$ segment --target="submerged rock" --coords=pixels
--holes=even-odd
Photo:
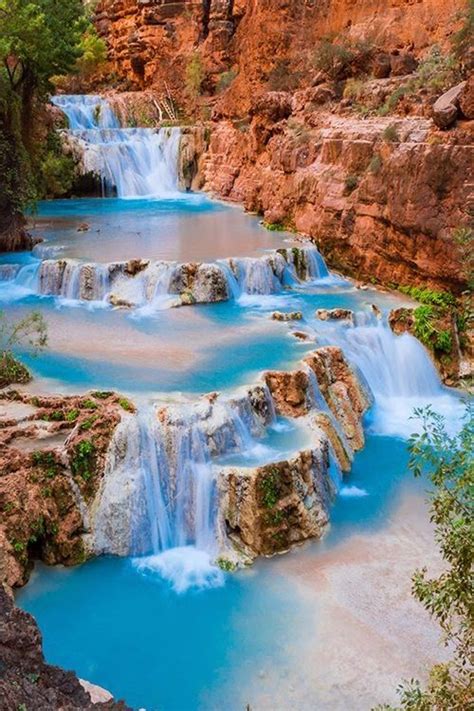
[[[326,321],[333,320],[343,320],[348,321],[352,323],[354,322],[354,315],[352,310],[340,308],[333,309],[318,309],[316,312],[316,317],[320,320]]]
[[[292,312],[288,312],[286,313],[277,311],[272,313],[272,319],[274,320],[281,321],[302,320],[303,316],[302,312],[298,311]]]

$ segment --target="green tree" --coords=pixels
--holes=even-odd
[[[415,410],[415,415],[422,423],[422,433],[412,436],[409,442],[410,460],[408,465],[416,477],[426,476],[432,484],[430,495],[430,511],[437,542],[444,562],[444,571],[437,577],[429,577],[426,567],[416,571],[413,576],[413,594],[439,624],[443,633],[443,641],[452,651],[452,659],[449,663],[434,665],[425,689],[416,679],[402,684],[398,690],[402,708],[411,711],[466,711],[473,708],[474,692],[474,592],[473,581],[474,545],[474,407],[470,402],[466,407],[462,429],[454,436],[447,431],[443,417],[429,408]]]
[[[73,69],[82,52],[81,39],[87,23],[81,0],[0,0],[0,150],[0,170],[2,177],[0,184],[0,249],[25,246],[25,240],[16,240],[16,235],[22,228],[22,213],[36,198],[35,176],[38,172],[38,158],[37,109],[39,104],[45,97],[50,87],[50,80],[53,76],[66,73]]]

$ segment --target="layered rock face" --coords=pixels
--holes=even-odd
[[[459,226],[466,223],[468,206],[472,203],[471,175],[474,156],[469,133],[464,132],[431,140],[430,123],[424,119],[341,119],[327,113],[313,112],[310,127],[304,118],[265,123],[265,133],[255,117],[248,131],[243,132],[229,122],[221,122],[213,131],[206,173],[206,187],[213,192],[243,203],[248,210],[262,213],[268,222],[286,222],[313,239],[330,265],[358,278],[375,279],[383,283],[401,284],[417,282],[461,290],[465,282],[459,254],[450,234]],[[390,126],[396,137],[394,141],[384,138]]]
[[[41,634],[32,616],[16,607],[13,601],[0,583],[0,664],[1,668],[0,687],[0,708],[5,709],[82,709],[86,710],[99,709],[127,711],[128,707],[124,703],[111,700],[104,703],[93,703],[90,695],[73,672],[68,672],[46,663],[43,655]]]
[[[435,0],[354,3],[349,0],[327,0],[323,3],[269,0],[163,2],[119,0],[102,0],[98,7],[97,26],[109,43],[110,57],[118,72],[137,88],[152,88],[162,108],[172,102],[186,113],[212,119],[210,147],[189,130],[183,146],[183,185],[206,189],[264,215],[266,222],[284,223],[313,238],[330,265],[358,278],[394,284],[423,283],[461,291],[466,281],[453,233],[471,220],[473,148],[471,118],[472,79],[457,92],[447,127],[458,117],[464,118],[462,125],[446,134],[433,128],[431,106],[442,91],[432,82],[419,82],[416,90],[407,90],[419,61],[426,57],[434,44],[447,52],[466,0],[448,4]],[[337,36],[339,51],[324,41],[327,36]],[[374,116],[361,121],[364,111]]]
[[[88,509],[103,476],[108,448],[114,432],[126,408],[133,408],[128,402],[111,393],[97,393],[82,397],[33,396],[13,391],[2,392],[0,400],[0,468],[1,472],[0,481],[0,580],[11,586],[23,585],[28,579],[34,559],[38,558],[49,564],[72,565],[84,561],[86,554],[82,537],[88,526]]]

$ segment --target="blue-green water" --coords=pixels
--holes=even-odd
[[[302,647],[310,642],[314,631],[308,623],[307,604],[280,570],[280,558],[256,563],[252,570],[226,576],[224,586],[178,595],[158,577],[144,576],[133,567],[128,559],[105,558],[96,560],[74,569],[38,567],[31,583],[17,594],[18,603],[35,616],[43,632],[46,657],[51,662],[75,670],[80,676],[107,688],[136,708],[144,707],[150,711],[191,711],[195,709],[242,709],[248,686],[248,703],[252,703],[250,686],[258,679],[259,670],[268,666],[285,671],[288,661],[285,650],[298,639]],[[364,450],[356,456],[353,471],[343,485],[366,490],[365,497],[338,497],[331,513],[332,524],[327,538],[290,553],[311,563],[323,552],[342,543],[356,532],[377,530],[397,506],[402,492],[419,488],[406,473],[406,448],[401,440],[385,437],[370,437]]]
[[[392,296],[356,289],[348,282],[327,279],[265,297],[246,297],[243,301],[158,311],[147,315],[82,304],[71,305],[50,297],[13,294],[8,284],[0,289],[0,297],[14,318],[37,308],[49,322],[50,348],[38,359],[19,351],[37,379],[37,389],[73,392],[90,388],[113,389],[151,400],[159,393],[194,395],[253,383],[263,369],[289,369],[315,346],[331,342],[343,346],[371,385],[377,403],[367,418],[368,437],[365,449],[358,453],[331,511],[331,526],[324,539],[287,554],[310,568],[325,554],[342,546],[358,532],[371,535],[384,528],[404,493],[421,490],[406,472],[406,444],[397,435],[407,433],[409,413],[420,400],[441,402],[449,414],[453,408],[453,396],[442,389],[423,349],[411,339],[398,340],[372,316],[371,303],[385,311],[398,301]],[[251,570],[221,577],[222,584],[179,594],[157,573],[142,574],[129,559],[101,558],[74,569],[37,567],[31,582],[16,595],[20,605],[35,615],[43,633],[47,660],[75,670],[80,676],[105,687],[135,707],[156,711],[241,710],[253,702],[254,689],[263,668],[274,668],[283,679],[287,673],[289,649],[302,649],[316,642],[307,599],[303,599],[287,573],[283,557],[257,563]],[[102,261],[147,257],[159,259],[210,260],[242,254],[260,254],[262,250],[281,246],[284,236],[264,231],[255,219],[199,195],[176,201],[59,201],[41,205],[37,228],[47,239],[37,252]],[[369,326],[349,329],[343,324],[323,324],[314,317],[316,308],[350,308],[367,315]],[[301,432],[270,433],[259,445],[283,453],[302,445]],[[288,324],[270,320],[272,310],[303,311],[304,320]],[[0,256],[0,263],[29,264],[34,258],[29,254]],[[294,329],[306,331],[312,339],[303,343],[291,335]],[[312,689],[312,708],[318,708],[318,689]],[[241,452],[227,460],[240,462],[247,452]],[[77,232],[83,221],[89,225],[88,232]]]

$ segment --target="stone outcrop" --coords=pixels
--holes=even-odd
[[[94,393],[80,397],[34,396],[14,391],[4,391],[0,397],[0,511],[0,536],[3,542],[0,546],[0,560],[1,581],[13,586],[24,584],[28,578],[34,559],[38,558],[49,564],[73,565],[83,561],[86,555],[83,537],[88,525],[88,508],[95,495],[103,475],[109,444],[125,409],[134,409],[128,401],[111,393]]]
[[[246,554],[251,556],[270,555],[286,550],[308,538],[321,537],[329,519],[329,505],[336,490],[327,474],[329,465],[327,440],[323,434],[314,449],[305,450],[288,460],[269,464],[254,468],[241,468],[231,467],[222,469],[219,474],[220,498],[220,508],[227,534],[237,547],[243,547]]]
[[[46,663],[43,655],[41,634],[32,616],[16,607],[4,588],[0,584],[0,708],[5,709],[35,709],[39,711],[43,709],[86,710],[101,709],[113,711],[127,711],[128,707],[124,703],[111,700],[99,703],[93,703],[91,696],[74,673],[66,671]]]
[[[211,192],[242,203],[249,211],[261,213],[267,221],[283,221],[313,239],[329,265],[355,277],[390,284],[421,283],[461,291],[465,285],[458,249],[450,238],[455,229],[468,221],[468,207],[472,202],[471,185],[473,149],[471,134],[461,131],[454,137],[430,139],[431,129],[428,119],[374,119],[342,118],[319,111],[296,124],[297,118],[270,126],[262,141],[261,128],[253,123],[245,133],[230,122],[222,122],[213,130],[207,162],[205,185]]]
[[[318,309],[316,312],[316,316],[319,320],[328,321],[340,321],[338,320],[347,321],[353,324],[354,316],[353,311],[347,309],[339,308],[334,309]]]
[[[433,119],[436,125],[442,129],[446,129],[456,122],[459,111],[460,99],[466,86],[466,82],[462,82],[453,87],[439,97],[436,101],[433,107]]]

